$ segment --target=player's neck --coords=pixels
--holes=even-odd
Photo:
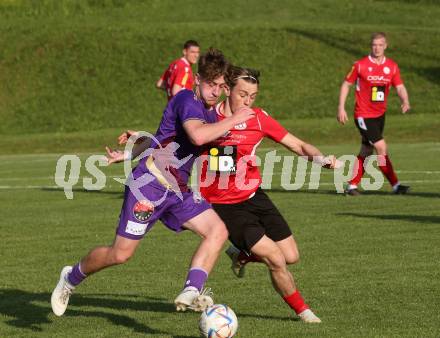
[[[370,57],[373,62],[379,65],[382,64],[385,58],[385,55],[383,55],[375,57],[374,55],[370,54]]]
[[[220,105],[219,109],[220,113],[226,117],[232,116],[232,114],[233,114],[229,104],[228,100],[226,100]]]

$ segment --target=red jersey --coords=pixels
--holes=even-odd
[[[404,83],[400,77],[400,71],[397,64],[392,60],[388,58],[384,58],[381,64],[374,62],[371,56],[367,56],[355,62],[350,71],[345,78],[346,81],[352,84],[356,82],[356,91],[355,118],[359,117],[368,118],[375,118],[384,114],[386,110],[387,98],[389,91],[391,85],[395,87]]]
[[[255,117],[243,123],[237,125],[223,136],[209,145],[204,153],[208,157],[203,162],[201,175],[200,190],[203,197],[211,203],[228,204],[232,204],[241,202],[252,197],[260,185],[262,180],[258,167],[260,165],[255,154],[257,146],[260,144],[264,137],[269,137],[275,141],[280,142],[288,132],[285,128],[263,110],[259,108],[252,108],[256,114]],[[225,118],[219,111],[220,106],[225,103],[221,103],[216,107],[217,117],[219,121]]]
[[[185,89],[193,90],[194,80],[192,69],[190,63],[183,57],[172,62],[167,69],[163,74],[161,78],[165,85],[166,93],[167,91],[168,100],[172,99],[172,93],[171,91],[175,83]]]

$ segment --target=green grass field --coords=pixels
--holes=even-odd
[[[331,171],[322,172],[320,190],[285,191],[279,187],[279,176],[275,176],[269,193],[287,219],[295,234],[302,256],[301,262],[291,268],[305,297],[323,320],[322,325],[305,325],[297,320],[271,287],[265,267],[257,264],[249,267],[245,279],[236,279],[230,272],[228,258],[223,254],[207,285],[213,288],[217,301],[230,305],[237,313],[240,325],[238,337],[438,337],[440,333],[439,271],[440,251],[440,198],[439,143],[428,143],[392,144],[390,150],[401,181],[412,186],[412,194],[405,196],[392,196],[387,185],[380,191],[367,193],[359,198],[350,198],[335,193]],[[117,166],[102,169],[108,177],[107,186],[103,191],[85,191],[82,186],[82,178],[89,176],[83,169],[78,183],[74,188],[74,200],[68,200],[54,182],[55,164],[61,154],[0,155],[0,191],[2,244],[0,248],[2,267],[0,290],[0,336],[83,337],[111,337],[134,336],[163,337],[198,337],[198,315],[193,313],[176,313],[171,303],[183,283],[189,258],[198,241],[191,232],[175,235],[158,223],[144,240],[134,258],[125,265],[106,270],[92,277],[78,288],[64,317],[58,319],[50,311],[50,294],[57,281],[60,267],[74,263],[94,245],[111,243],[122,202],[123,187],[111,178],[122,176],[122,168]],[[340,155],[355,152],[357,144],[335,146],[321,146],[322,150]],[[82,165],[88,154],[81,154]]]
[[[391,92],[385,133],[400,180],[413,188],[409,196],[392,196],[387,184],[379,191],[371,191],[356,199],[335,193],[332,171],[323,171],[319,190],[308,190],[308,183],[299,191],[284,191],[280,186],[281,165],[276,165],[274,181],[268,192],[292,227],[301,252],[301,262],[291,269],[305,298],[324,322],[320,325],[306,325],[299,322],[271,287],[265,266],[249,265],[246,278],[239,280],[230,273],[227,255],[222,255],[207,284],[214,289],[216,301],[228,304],[238,314],[239,326],[238,338],[330,337],[440,337],[440,118],[440,0],[309,0],[244,1],[226,0],[211,2],[188,0],[180,8],[174,0],[0,0],[0,234],[0,337],[198,337],[198,313],[175,313],[172,301],[183,285],[189,258],[199,240],[189,232],[176,236],[158,223],[145,238],[134,258],[126,265],[108,269],[90,278],[77,290],[64,317],[54,317],[50,307],[50,295],[63,265],[76,263],[91,247],[112,242],[123,198],[123,186],[113,179],[124,175],[121,166],[101,168],[107,177],[105,190],[88,192],[83,186],[85,159],[91,154],[102,154],[105,145],[115,146],[115,137],[125,128],[155,131],[166,99],[153,85],[171,60],[179,56],[182,43],[189,38],[198,40],[204,49],[210,46],[220,47],[233,63],[262,70],[261,91],[256,103],[274,115],[296,135],[335,155],[357,154],[359,136],[351,121],[346,127],[338,126],[335,119],[339,87],[352,62],[367,54],[369,37],[372,31],[387,31],[390,43],[386,54],[398,62],[411,98],[412,112],[402,117],[396,93]],[[82,169],[70,201],[54,181],[56,162],[63,154],[76,154],[81,157]],[[260,154],[271,149],[272,142],[264,142]],[[352,111],[353,90],[347,104],[347,111]]]

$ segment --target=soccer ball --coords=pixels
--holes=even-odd
[[[200,331],[203,337],[212,338],[230,338],[234,336],[237,331],[238,327],[238,323],[237,318],[234,312],[227,305],[221,304],[214,304],[206,309],[202,314],[200,320],[199,325]]]

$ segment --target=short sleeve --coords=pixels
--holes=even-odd
[[[278,121],[271,117],[268,113],[263,110],[261,110],[261,114],[258,114],[258,116],[259,122],[261,126],[261,130],[265,133],[265,135],[277,142],[280,142],[288,133],[288,132]]]
[[[173,84],[176,84],[184,88],[189,78],[189,66],[185,66],[181,65],[176,69],[176,74],[175,79]]]
[[[191,120],[200,120],[206,122],[205,116],[203,108],[198,101],[194,99],[194,92],[187,90],[181,90],[176,96],[176,112],[182,124],[186,121]]]
[[[393,87],[394,86],[395,87],[403,84],[403,82],[400,75],[400,70],[397,64],[396,64],[394,68],[394,72],[391,83]]]
[[[358,62],[355,62],[352,66],[351,70],[348,73],[345,78],[345,82],[346,81],[353,84],[357,79],[359,74],[359,66]]]

